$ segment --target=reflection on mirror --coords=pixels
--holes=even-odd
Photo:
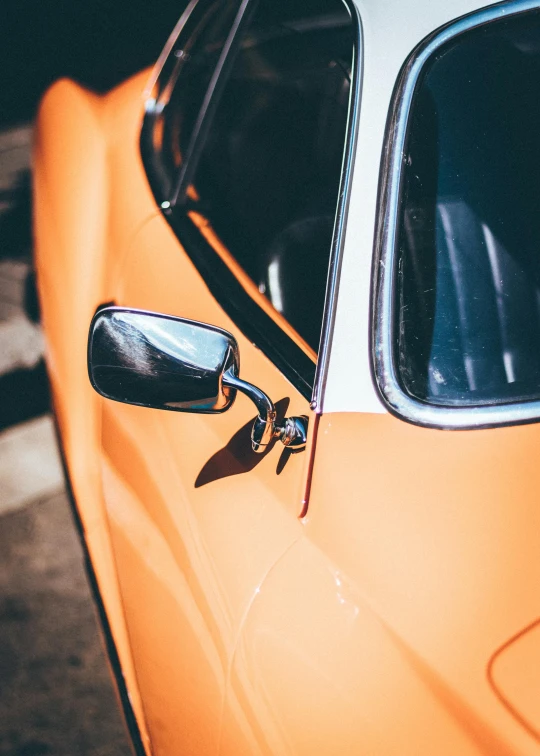
[[[232,335],[215,327],[187,320],[151,313],[108,306],[98,311],[91,324],[89,340],[88,363],[90,380],[97,392],[109,399],[152,408],[201,413],[219,413],[228,409],[235,399],[236,391],[233,387],[223,385],[222,376],[230,367],[237,376],[239,366],[238,347]]]

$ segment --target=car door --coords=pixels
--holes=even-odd
[[[201,1],[192,3],[166,49],[148,94],[141,144],[145,170],[160,210],[142,225],[106,288],[115,304],[207,323],[232,333],[239,344],[241,376],[266,392],[275,403],[279,418],[305,415],[309,421],[307,449],[296,453],[275,441],[264,455],[252,452],[250,434],[256,412],[253,404],[241,394],[230,411],[216,415],[161,411],[106,400],[102,401],[102,476],[104,497],[130,645],[152,750],[157,755],[217,753],[220,748],[221,724],[235,651],[252,603],[272,569],[302,536],[301,514],[307,500],[318,416],[309,406],[315,387],[318,354],[327,354],[353,144],[354,102],[358,92],[358,20],[341,0],[266,3]],[[238,732],[235,752],[253,752],[253,730],[260,726],[247,718]],[[324,377],[324,359],[317,374]]]

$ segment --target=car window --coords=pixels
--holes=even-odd
[[[321,376],[326,364],[349,192],[360,87],[360,23],[356,11],[343,0],[192,0],[164,49],[147,90],[146,111],[141,134],[141,156],[157,203],[214,297],[245,335],[259,347],[307,399],[312,397],[322,323],[326,322]]]
[[[152,171],[158,173],[159,194],[162,200],[167,199],[173,190],[175,178],[188,152],[197,118],[205,96],[240,4],[240,0],[199,0],[187,18],[177,38],[173,40],[172,48],[156,81],[152,95],[145,105],[150,119],[147,125],[149,144],[144,145],[146,158],[152,160]]]
[[[436,405],[466,406],[516,402],[540,398],[540,215],[538,211],[540,164],[540,100],[538,85],[540,74],[540,16],[537,11],[490,23],[466,32],[437,50],[418,81],[411,110],[404,160],[405,167],[398,241],[398,261],[394,306],[394,360],[402,387],[411,397]]]
[[[181,197],[202,215],[220,241],[277,312],[281,314],[315,353],[318,349],[324,305],[326,284],[345,147],[355,35],[351,15],[341,0],[275,0],[251,4],[249,20],[242,29],[231,52],[232,61],[215,96],[214,108],[189,172],[189,191]],[[190,105],[178,85],[179,120]]]

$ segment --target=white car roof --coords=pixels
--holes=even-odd
[[[385,130],[392,94],[400,69],[414,48],[427,36],[443,25],[473,11],[496,4],[478,0],[355,0],[361,20],[363,43],[363,73],[357,145],[335,323],[326,385],[322,405],[323,412],[385,412],[371,378],[369,333],[370,325],[370,294],[378,186]]]

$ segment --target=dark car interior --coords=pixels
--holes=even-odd
[[[341,1],[336,3],[335,13],[328,15],[329,2],[324,4],[326,14],[321,16],[316,3],[260,4],[242,39],[218,105],[192,181],[199,196],[198,209],[209,220],[218,236],[269,300],[316,351],[318,347],[345,143],[354,37],[350,17]]]
[[[436,54],[418,85],[410,115],[399,239],[399,263],[395,307],[395,359],[403,387],[410,395],[426,402],[445,405],[476,405],[522,401],[540,397],[540,94],[540,15],[536,12],[466,32]]]

